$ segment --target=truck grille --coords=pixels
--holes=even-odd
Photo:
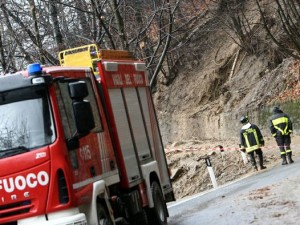
[[[2,206],[0,206],[0,218],[3,218],[16,215],[19,215],[24,213],[28,213],[30,209],[32,206],[31,201],[22,201],[24,202],[20,202],[6,205]]]

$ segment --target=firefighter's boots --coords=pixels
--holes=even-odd
[[[263,165],[263,157],[262,153],[258,155],[260,167],[261,171],[262,170],[267,168]]]
[[[281,157],[282,159],[282,165],[287,165],[288,163],[286,159],[286,155],[282,155]]]
[[[292,152],[288,152],[287,154],[288,158],[288,161],[290,164],[293,163],[295,162],[292,160]]]

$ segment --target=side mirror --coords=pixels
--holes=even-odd
[[[91,106],[89,102],[85,101],[74,101],[73,104],[73,110],[75,118],[75,121],[78,133],[80,134],[78,135],[84,135],[88,134],[90,130],[92,130],[95,126],[95,124]]]
[[[82,100],[89,95],[87,85],[85,81],[76,81],[78,82],[73,82],[69,83],[69,92],[71,99],[76,100],[80,99]]]
[[[79,135],[79,136],[83,136],[89,133],[89,131],[93,129],[95,126],[95,124],[92,109],[90,103],[86,100],[83,99],[88,96],[88,88],[86,82],[82,81],[75,81],[77,82],[73,82],[69,83],[69,94],[71,98],[73,101],[72,103],[75,120],[77,131]]]

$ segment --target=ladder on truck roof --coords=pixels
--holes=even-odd
[[[89,44],[91,45],[86,45],[74,48],[69,49],[59,52],[59,57],[60,65],[63,66],[83,66],[92,68],[93,71],[95,75],[99,75],[98,69],[97,66],[97,61],[100,60],[98,48],[96,44]]]
[[[131,59],[136,59],[136,58],[132,56],[131,52],[124,50],[118,50],[98,49],[98,48],[96,44],[88,44],[90,45],[86,45],[74,48],[69,49],[59,52],[59,57],[60,65],[63,66],[81,66],[88,67],[92,68],[93,71],[96,76],[100,75],[99,74],[98,68],[96,63],[102,59],[122,60]]]

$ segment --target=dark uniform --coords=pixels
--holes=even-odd
[[[280,150],[282,161],[282,165],[286,165],[287,163],[286,156],[287,154],[288,158],[289,163],[293,163],[292,156],[292,151],[290,146],[291,142],[291,138],[290,135],[293,131],[292,123],[288,115],[284,113],[283,112],[279,107],[274,107],[273,111],[273,115],[270,117],[269,124],[270,129],[272,134],[275,139]]]
[[[255,152],[258,156],[259,160],[260,169],[264,169],[266,168],[263,164],[263,153],[260,147],[264,145],[264,140],[260,130],[255,124],[250,124],[247,116],[243,116],[240,121],[243,125],[240,132],[240,137],[241,149],[245,149],[248,154],[249,154],[252,165],[256,171],[257,169],[256,162],[254,154]]]

